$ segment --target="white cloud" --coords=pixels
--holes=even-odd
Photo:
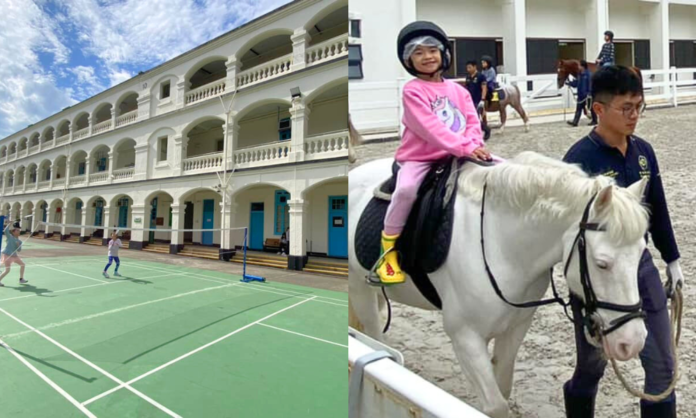
[[[126,70],[113,70],[109,72],[110,87],[117,85],[133,77],[133,74]]]

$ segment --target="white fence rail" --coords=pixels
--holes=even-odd
[[[350,376],[349,407],[349,418],[367,418],[378,417],[401,418],[412,418],[416,416],[423,418],[486,418],[484,414],[403,367],[401,355],[394,350],[371,340],[353,329],[349,329],[349,370]],[[366,364],[360,379],[357,363],[363,357],[381,351],[389,352],[395,359],[385,358]]]

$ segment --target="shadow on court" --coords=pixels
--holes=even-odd
[[[147,350],[132,357],[123,362],[123,364],[127,364],[139,358],[186,337],[194,334],[214,325],[226,320],[261,307],[273,304],[277,302],[294,298],[294,296],[289,296],[270,301],[268,302],[251,307],[224,317],[197,328]]]
[[[42,359],[32,356],[32,355],[17,349],[13,347],[13,350],[22,356],[27,358],[60,372],[88,383],[91,383],[99,379],[94,377],[88,378],[78,374],[72,372],[50,363]],[[5,348],[4,346],[1,347]]]
[[[9,286],[6,282],[4,287],[8,288],[13,289],[21,293],[32,293],[37,296],[44,297],[55,297],[55,295],[49,295],[54,292],[49,289],[34,286],[30,283],[22,285],[20,283],[16,286]]]
[[[135,284],[139,284],[144,285],[153,284],[153,282],[146,280],[131,277],[127,276],[114,277],[110,276],[107,280],[114,282],[125,281],[129,281]]]

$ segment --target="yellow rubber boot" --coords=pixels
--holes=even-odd
[[[392,250],[395,245],[399,235],[389,236],[382,232],[381,248],[382,254],[386,254],[377,271],[381,281],[385,285],[391,285],[403,283],[405,280],[405,276],[398,262],[397,252]]]

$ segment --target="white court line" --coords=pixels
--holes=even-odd
[[[258,288],[255,286],[250,287],[240,283],[241,284],[237,284],[243,288],[248,288],[255,291],[271,293],[275,294],[288,296],[298,298],[306,298],[310,296],[306,295],[298,294],[285,293],[277,291],[270,290]],[[348,307],[348,305],[334,303],[316,299],[312,301],[314,302],[323,303],[337,306]],[[314,296],[317,297],[322,297],[320,296]],[[276,289],[278,288],[273,288]]]
[[[114,309],[77,318],[70,319],[38,327],[39,330],[46,330],[76,323],[95,318],[117,313],[136,308],[148,305],[178,298],[221,288],[233,286],[235,284],[225,284],[225,285],[200,289],[184,293],[149,301]],[[3,338],[12,338],[32,332],[26,329],[25,331],[4,335]]]
[[[120,283],[126,283],[126,281],[121,282],[108,282],[97,284],[83,286],[54,291],[42,293],[40,295],[46,295],[51,294],[66,292],[74,290],[102,286]],[[5,301],[20,299],[32,297],[36,297],[40,294],[33,294],[29,295],[0,299],[0,302]]]
[[[274,329],[288,333],[293,334],[307,338],[330,344],[342,347],[348,348],[348,345],[345,345],[337,343],[327,340],[292,331],[282,328],[277,327],[262,323],[258,323],[257,325],[258,325]]]
[[[244,326],[226,335],[204,345],[172,360],[133,379],[82,403],[85,406],[93,402],[119,390],[123,387],[127,388],[132,384],[171,365],[176,363],[206,348],[226,339],[231,336],[236,334],[261,322],[288,310],[307,302],[313,299],[307,299],[290,306],[277,311],[265,317]]]
[[[69,349],[30,325],[22,321],[5,310],[0,307],[0,312],[2,312],[19,323],[33,331],[42,337],[90,367],[94,369],[115,382],[119,384],[119,387],[124,387],[133,393],[172,417],[181,418],[180,416],[131,386],[112,375],[106,371],[90,362],[78,354]]]
[[[69,274],[78,277],[84,278],[95,281],[103,283],[109,283],[103,280],[97,279],[96,279],[86,276],[66,271],[54,268],[55,267],[45,266],[45,265],[41,267],[43,267],[49,269],[67,274]]]
[[[179,271],[179,269],[168,269],[159,267],[145,266],[131,262],[130,266],[147,270],[165,272],[170,272]],[[220,284],[225,283],[230,282],[223,279],[213,280],[214,279],[204,276],[205,280],[213,282]],[[190,275],[200,279],[195,273],[185,272],[184,274]]]
[[[268,285],[269,284],[263,284],[252,282],[247,284],[257,287],[270,287],[274,289],[290,292],[301,295],[302,293],[297,291],[286,289],[284,289]],[[323,296],[317,296],[320,298],[335,301],[344,303],[348,303],[347,301],[342,299],[334,298]]]
[[[55,390],[68,400],[71,403],[87,416],[91,418],[97,418],[97,417],[59,386],[37,369],[30,363],[25,359],[6,343],[0,339],[0,345],[6,349],[22,362],[26,366],[52,387]]]

